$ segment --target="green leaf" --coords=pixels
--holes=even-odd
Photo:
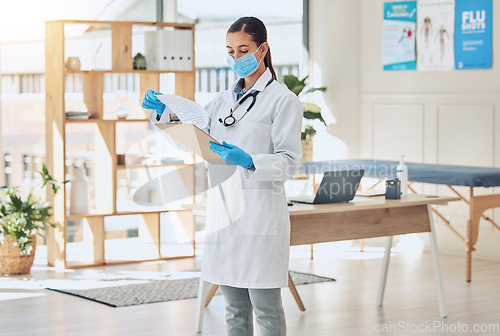
[[[316,133],[316,130],[310,125],[306,125],[308,126],[305,126],[303,131],[301,133],[301,140],[312,140],[312,139]]]
[[[51,184],[54,195],[57,194],[58,191],[60,187],[59,183],[55,181],[49,181],[50,185]]]
[[[285,75],[283,80],[285,85],[289,89],[293,88],[296,84],[293,77],[289,75]]]
[[[294,86],[291,90],[294,94],[298,96],[303,89],[304,89],[305,85],[300,84],[295,86]]]
[[[308,76],[304,77],[301,81],[296,76],[292,75],[285,75],[284,78],[284,82],[288,89],[298,96],[306,86],[305,82],[308,77]]]
[[[305,85],[305,83],[307,79],[309,76],[305,76],[301,81],[300,79],[300,83]]]
[[[321,113],[317,112],[313,112],[305,111],[304,114],[304,118],[311,120],[316,120],[316,119],[320,120],[326,127],[326,123],[325,121],[321,115]]]
[[[285,75],[284,78],[284,82],[288,89],[292,90],[295,86],[299,85],[300,82],[296,76],[292,75]]]
[[[19,212],[22,211],[23,206],[23,202],[20,197],[19,197],[16,195],[11,195],[10,198],[11,203],[15,210]]]
[[[305,94],[317,91],[322,91],[322,92],[326,91],[326,87],[319,87],[317,88],[310,88],[303,94]]]
[[[43,162],[42,167],[42,171],[37,172],[42,176],[43,182],[42,187],[44,187],[48,184],[50,184],[52,188],[54,195],[58,192],[61,187],[60,183],[53,178],[50,174],[46,165]],[[63,181],[63,185],[64,184],[69,182],[69,180],[67,180]]]
[[[321,112],[321,108],[317,105],[313,103],[302,102],[303,107],[304,111],[304,112],[308,112],[319,113]]]

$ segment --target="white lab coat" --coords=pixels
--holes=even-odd
[[[208,164],[209,188],[207,195],[206,233],[202,273],[202,279],[214,284],[245,288],[273,288],[286,287],[288,283],[289,249],[290,245],[290,227],[289,214],[284,191],[284,182],[294,176],[302,156],[300,136],[303,108],[298,98],[284,85],[274,80],[265,88],[272,75],[268,68],[246,95],[254,89],[262,91],[256,96],[256,103],[243,119],[233,126],[225,127],[219,122],[219,118],[225,119],[237,99],[233,90],[236,82],[226,91],[218,94],[206,107],[209,117],[208,133],[219,142],[225,141],[239,147],[251,155],[256,169],[251,171],[238,166]],[[232,115],[238,120],[252,101],[250,96]]]

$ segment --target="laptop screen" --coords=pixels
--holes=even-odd
[[[364,170],[361,169],[357,170],[353,170],[331,171],[325,172],[313,202],[317,204],[324,203],[331,203],[346,202],[353,199],[358,188],[361,179],[364,173]]]

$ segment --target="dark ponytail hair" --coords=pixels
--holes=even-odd
[[[253,17],[241,17],[232,24],[228,29],[227,33],[233,33],[241,31],[251,36],[253,41],[259,46],[264,42],[267,42],[267,32],[266,28],[264,24],[260,19]],[[271,57],[270,46],[264,58],[264,63],[266,67],[270,70],[274,78],[277,80],[277,76],[273,67]]]

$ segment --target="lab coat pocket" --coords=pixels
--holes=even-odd
[[[242,235],[277,235],[277,222],[276,213],[277,209],[274,190],[268,189],[244,189],[243,191],[245,199],[246,210],[244,216],[245,220],[241,221],[242,225],[241,230]]]
[[[216,187],[208,189],[207,194],[206,216],[205,229],[205,242],[212,243],[216,243],[220,242],[220,232],[224,230],[229,226],[229,222],[228,217],[225,211],[224,202],[221,196],[219,188]]]

